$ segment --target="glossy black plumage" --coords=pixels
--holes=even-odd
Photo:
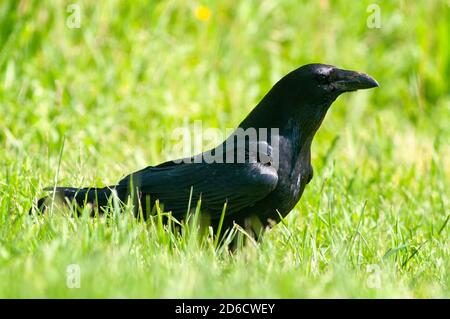
[[[196,206],[197,201],[201,198],[202,214],[206,215],[213,226],[217,225],[225,202],[227,202],[224,225],[229,226],[234,222],[247,227],[249,221],[263,226],[289,213],[299,200],[305,187],[313,176],[311,161],[311,143],[316,132],[323,120],[330,105],[341,93],[378,86],[377,82],[365,74],[339,69],[330,65],[310,64],[295,70],[284,77],[274,86],[239,126],[238,129],[277,129],[278,133],[263,140],[258,132],[256,143],[259,148],[255,154],[249,145],[253,142],[243,141],[246,160],[242,163],[207,163],[203,161],[196,162],[195,159],[202,158],[202,153],[185,161],[171,161],[155,166],[151,166],[131,174],[115,185],[99,189],[81,189],[61,187],[49,189],[83,206],[86,201],[102,207],[106,205],[113,189],[122,201],[126,201],[130,194],[137,194],[136,206],[141,206],[144,212],[150,211],[157,199],[166,211],[171,211],[176,218],[182,219],[186,214],[191,198],[191,208]],[[238,151],[239,139],[243,138],[237,132],[228,137],[237,141],[231,149],[225,142],[214,149],[214,154],[226,154]],[[45,197],[37,203],[41,209],[45,204]]]

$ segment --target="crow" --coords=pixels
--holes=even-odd
[[[311,143],[330,106],[341,93],[377,87],[378,82],[366,74],[341,69],[331,65],[314,63],[302,66],[289,73],[276,83],[227,139],[212,150],[186,158],[169,161],[134,172],[122,179],[117,184],[102,188],[49,187],[44,190],[54,192],[53,196],[47,196],[40,199],[37,206],[43,212],[48,205],[48,199],[54,196],[60,196],[80,207],[89,204],[102,211],[111,203],[111,198],[114,193],[121,202],[133,199],[137,211],[143,212],[147,216],[154,214],[156,201],[166,212],[171,212],[173,217],[183,220],[190,209],[195,208],[200,200],[201,214],[214,229],[219,226],[230,227],[235,223],[243,227],[259,230],[278,222],[291,211],[298,202],[306,186],[313,178],[313,169],[311,163]]]

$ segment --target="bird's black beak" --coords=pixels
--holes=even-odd
[[[337,90],[344,92],[349,91],[353,91],[361,89],[366,89],[380,86],[379,85],[378,82],[374,79],[366,74],[353,71],[339,69],[335,69],[332,73],[333,85]]]

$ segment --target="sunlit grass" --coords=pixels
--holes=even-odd
[[[71,29],[66,26],[68,1],[6,1],[0,7],[0,297],[450,297],[449,226],[450,136],[449,55],[449,5],[444,1],[380,1],[382,28],[367,29],[367,6],[374,1],[279,1],[208,1],[189,4],[182,1],[113,1],[104,2],[76,1],[82,12],[80,29]],[[203,127],[234,128],[276,80],[292,69],[309,62],[323,62],[368,73],[380,81],[380,89],[344,95],[333,105],[312,145],[314,177],[294,211],[258,242],[230,252],[208,232],[188,226],[174,233],[156,221],[145,223],[131,216],[132,208],[128,206],[121,215],[113,206],[111,218],[91,219],[85,214],[75,219],[59,209],[40,217],[26,214],[43,187],[55,184],[75,186],[103,186],[115,183],[126,173],[167,160],[172,141],[167,139],[175,127],[190,127],[195,120],[202,120]],[[81,265],[81,289],[68,289],[66,283],[66,267],[71,264]],[[380,287],[372,287],[374,270],[379,270]]]

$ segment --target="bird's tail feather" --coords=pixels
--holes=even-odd
[[[43,190],[48,191],[54,192],[52,194],[41,198],[38,200],[37,207],[39,211],[44,212],[47,208],[49,206],[49,202],[53,199],[62,199],[63,204],[68,202],[72,203],[76,203],[77,206],[83,208],[86,204],[90,204],[99,208],[107,206],[115,188],[113,185],[113,187],[95,188],[86,188],[64,187],[48,187]],[[119,193],[119,199],[123,200],[120,195]],[[30,212],[32,211],[30,208]]]

